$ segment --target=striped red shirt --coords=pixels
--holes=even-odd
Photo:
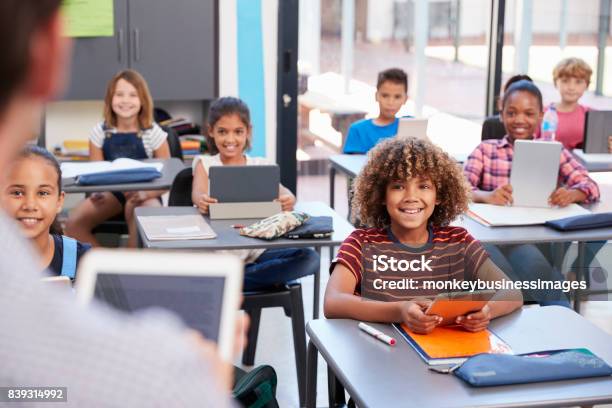
[[[338,263],[344,266],[357,278],[354,292],[357,296],[362,294],[362,288],[372,288],[372,281],[377,278],[400,280],[405,278],[414,280],[420,287],[424,281],[475,280],[478,270],[488,257],[480,242],[473,238],[464,228],[449,226],[447,227],[429,227],[429,242],[418,248],[413,248],[398,242],[389,229],[370,228],[366,229],[357,229],[344,241],[339,250],[336,259],[331,263],[330,272]],[[380,269],[375,271],[373,267],[373,259],[381,259],[385,254],[387,260],[392,257],[398,259],[429,260],[427,270],[387,271],[381,274]],[[385,300],[405,300],[408,292],[400,289],[385,291]],[[411,294],[415,296],[435,296],[440,291],[420,291]]]

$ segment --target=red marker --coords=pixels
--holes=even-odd
[[[372,327],[362,322],[361,321],[358,325],[359,329],[367,333],[381,341],[389,345],[395,345],[396,341],[395,339]]]

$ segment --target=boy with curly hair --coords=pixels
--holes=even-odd
[[[502,281],[510,280],[492,262],[481,245],[463,228],[449,226],[450,222],[465,211],[468,205],[469,190],[459,165],[442,150],[429,142],[412,138],[394,138],[380,142],[370,153],[368,162],[355,181],[355,194],[352,202],[353,212],[367,228],[356,229],[344,242],[330,268],[332,272],[325,294],[324,309],[327,318],[343,318],[379,322],[403,322],[412,330],[419,333],[430,333],[441,321],[441,317],[424,314],[433,293],[417,292],[427,296],[407,297],[389,293],[385,301],[364,299],[362,291],[371,284],[369,277],[371,260],[377,257],[407,253],[411,256],[431,261],[427,273],[412,270],[396,273],[397,278],[409,278],[423,289],[425,281],[473,280]],[[498,292],[495,302],[491,302],[480,310],[458,318],[456,322],[469,331],[479,331],[485,329],[492,318],[509,313],[522,305],[521,291],[507,290]]]

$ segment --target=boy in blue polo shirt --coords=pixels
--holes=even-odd
[[[379,106],[379,116],[373,119],[364,119],[354,123],[350,126],[343,150],[343,153],[350,154],[365,154],[381,140],[387,138],[397,135],[399,119],[395,116],[408,98],[408,76],[404,71],[398,68],[392,68],[378,73],[376,99]]]

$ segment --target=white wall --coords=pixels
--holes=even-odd
[[[91,130],[95,124],[102,120],[103,114],[103,103],[101,99],[97,101],[75,101],[55,102],[48,104],[45,117],[46,123],[45,127],[46,143],[47,148],[51,149],[56,145],[60,144],[66,139],[88,139]]]
[[[262,19],[264,52],[264,69],[266,112],[266,157],[274,163],[276,160],[277,104],[276,106],[277,92],[278,36],[278,2],[283,0],[263,0],[262,5]]]

